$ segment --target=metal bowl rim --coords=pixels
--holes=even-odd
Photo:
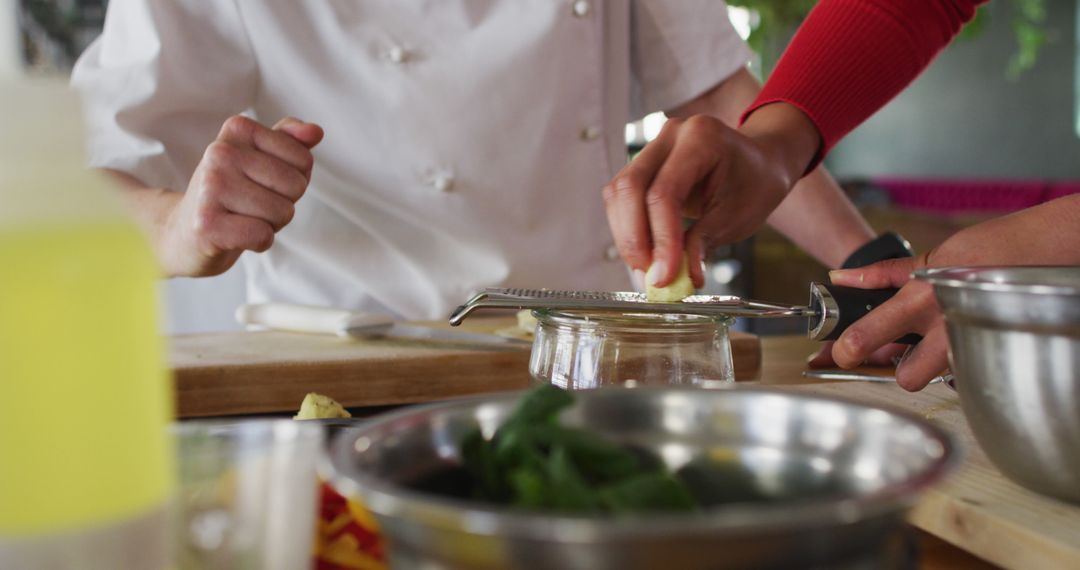
[[[1063,265],[1056,266],[1040,265],[1018,265],[1016,266],[963,266],[924,268],[916,270],[913,274],[914,278],[925,281],[937,287],[989,292],[1014,293],[1023,293],[1039,295],[1057,295],[1080,296],[1080,285],[1075,286],[1021,283],[1002,283],[983,280],[969,280],[962,277],[973,275],[977,277],[982,273],[994,271],[1027,270],[1045,270],[1068,269],[1080,272],[1080,267]]]
[[[335,468],[336,458],[346,453],[364,431],[439,409],[483,403],[502,403],[516,400],[524,391],[503,392],[420,405],[387,414],[339,435],[321,461],[320,473],[341,495],[362,499],[365,508],[377,515],[398,518],[404,513],[431,526],[438,526],[433,521],[471,521],[470,530],[473,534],[499,534],[580,542],[648,536],[764,530],[819,525],[826,521],[847,524],[903,510],[910,506],[917,494],[940,480],[959,463],[960,451],[953,436],[941,428],[916,415],[900,410],[857,402],[849,398],[794,393],[781,388],[732,386],[717,388],[652,386],[631,388],[636,391],[705,392],[778,395],[804,400],[833,403],[868,410],[879,410],[915,425],[940,446],[943,453],[913,478],[864,496],[838,500],[834,497],[793,502],[757,505],[729,504],[690,515],[654,513],[639,517],[581,516],[521,511],[415,491],[362,474],[356,474],[357,481]],[[627,390],[618,386],[581,392]]]

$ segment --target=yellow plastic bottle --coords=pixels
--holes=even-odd
[[[158,331],[157,268],[148,247],[102,178],[84,167],[77,100],[60,80],[0,78],[0,569],[157,570],[168,567],[168,502],[173,492],[173,455],[166,429],[172,413],[171,390]]]

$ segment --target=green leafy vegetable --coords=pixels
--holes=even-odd
[[[516,424],[521,425],[532,425],[555,422],[559,413],[573,404],[573,397],[569,392],[549,384],[538,387],[528,392],[519,403],[514,412],[503,427],[503,429]]]
[[[530,508],[540,508],[552,501],[553,490],[549,486],[548,482],[541,473],[530,469],[520,468],[511,472],[509,477],[511,486],[518,506]]]
[[[647,511],[689,511],[698,508],[693,496],[684,484],[665,470],[662,464],[583,430],[559,425],[558,415],[573,404],[573,395],[549,384],[528,392],[489,442],[478,430],[467,435],[461,443],[461,453],[466,469],[473,481],[472,497],[500,504],[508,504],[519,508],[585,514],[606,512],[624,514]]]
[[[555,447],[549,455],[547,474],[552,486],[556,491],[553,498],[553,503],[555,508],[562,511],[579,512],[595,512],[599,504],[585,480],[574,465],[569,455],[563,447]]]
[[[653,510],[690,511],[697,509],[697,503],[684,484],[667,473],[661,472],[654,472],[639,475],[616,482],[601,489],[599,493],[602,501],[612,512],[628,513]]]
[[[533,439],[543,445],[550,447],[558,446],[565,449],[585,477],[592,481],[614,480],[628,477],[640,471],[642,467],[641,461],[631,451],[602,439],[586,431],[570,429],[556,425],[534,427],[531,433]]]

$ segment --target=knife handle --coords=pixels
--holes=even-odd
[[[259,304],[246,304],[238,307],[235,315],[238,322],[242,324],[259,326],[272,329],[296,332],[349,336],[350,330],[393,324],[393,319],[386,316],[351,312],[346,310],[304,305],[281,303],[263,303]]]
[[[838,286],[830,284],[814,283],[812,287],[811,306],[819,311],[818,322],[811,327],[811,338],[818,340],[835,340],[852,324],[894,296],[900,290],[895,288],[879,289],[863,289]],[[922,337],[917,334],[909,334],[891,342],[913,345],[921,341]]]

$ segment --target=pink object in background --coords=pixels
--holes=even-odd
[[[948,214],[963,212],[985,211],[1006,213],[1037,205],[1050,200],[1080,192],[1080,181],[1007,180],[882,178],[873,180],[874,185],[887,191],[895,205],[926,212]]]
[[[1080,193],[1080,181],[1059,181],[1051,184],[1050,190],[1048,194],[1047,200],[1050,200],[1074,194]]]

